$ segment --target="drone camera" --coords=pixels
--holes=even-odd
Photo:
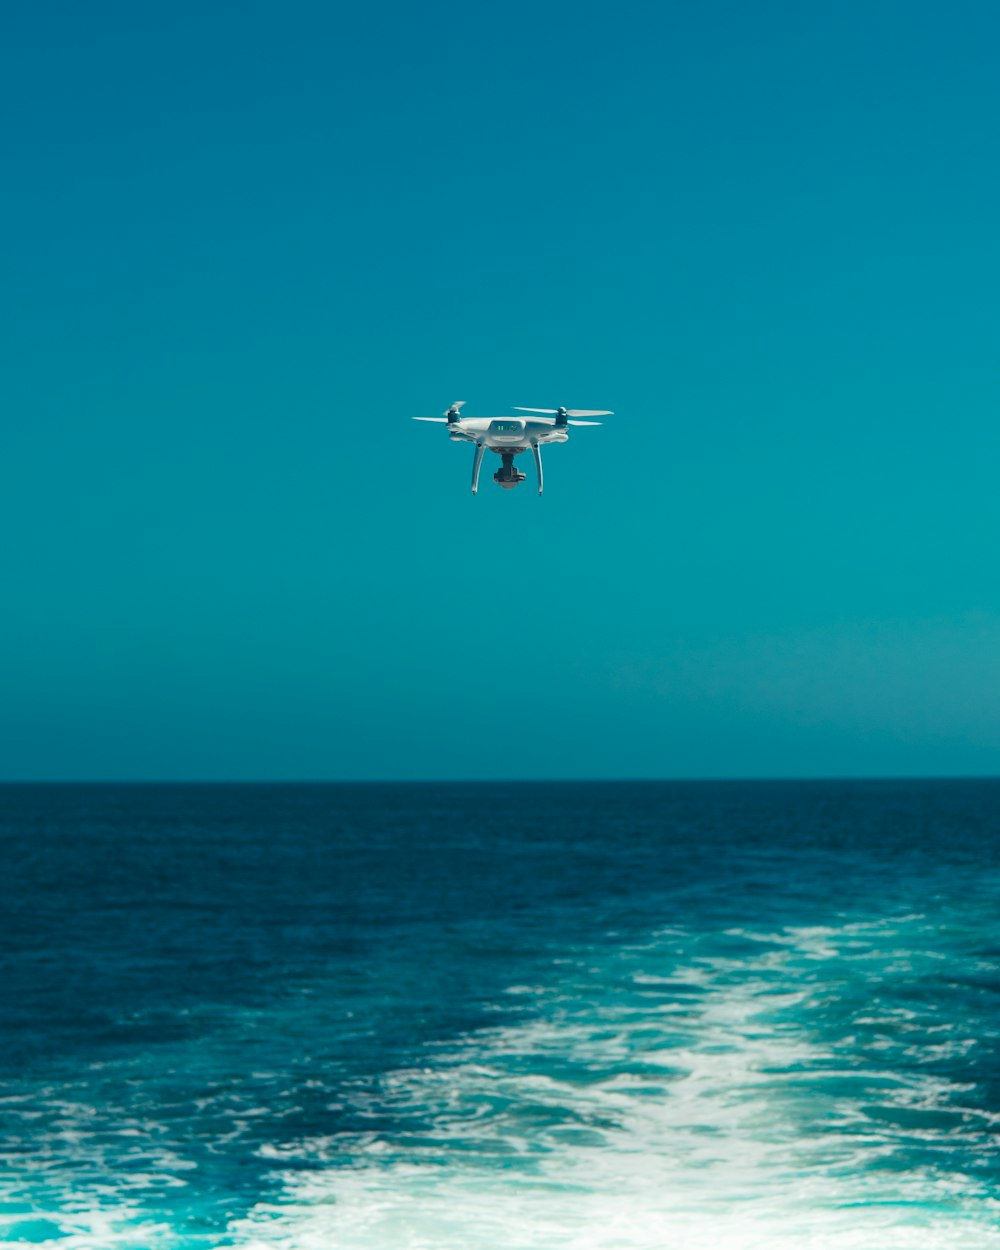
[[[500,452],[503,466],[494,474],[494,481],[505,489],[511,489],[521,482],[525,480],[525,474],[517,470],[513,463],[515,455],[520,453],[520,449],[516,450],[504,450]]]

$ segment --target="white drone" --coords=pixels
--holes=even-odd
[[[515,411],[541,415],[524,418],[500,417],[461,417],[460,410],[466,401],[459,401],[452,404],[442,417],[416,417],[414,420],[447,424],[451,440],[470,442],[476,445],[472,473],[472,494],[477,494],[480,469],[484,451],[488,448],[501,456],[502,466],[494,475],[494,481],[508,491],[524,480],[526,475],[514,468],[513,457],[530,448],[534,456],[537,471],[539,495],[543,492],[542,444],[566,442],[569,438],[567,426],[595,426],[602,422],[577,419],[613,415],[609,410],[594,410],[515,408]]]

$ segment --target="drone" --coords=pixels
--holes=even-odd
[[[501,457],[502,467],[493,474],[494,481],[507,491],[525,480],[525,474],[514,467],[514,457],[529,449],[533,452],[537,473],[539,496],[543,493],[544,483],[541,450],[542,444],[568,442],[568,426],[595,426],[603,423],[579,418],[614,415],[608,410],[546,409],[515,407],[514,412],[537,414],[529,417],[462,417],[460,411],[466,401],[457,401],[440,417],[415,417],[419,421],[447,424],[451,441],[473,443],[475,447],[471,487],[473,495],[477,494],[481,464],[485,450],[489,449]]]

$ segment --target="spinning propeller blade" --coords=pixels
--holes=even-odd
[[[460,414],[460,410],[467,401],[455,401],[450,406],[441,417],[413,417],[414,420],[437,423],[450,423],[456,420]]]
[[[531,412],[550,415],[557,415],[564,412],[567,417],[591,417],[613,415],[613,411],[605,410],[554,409],[546,409],[519,407],[515,406],[515,410]]]

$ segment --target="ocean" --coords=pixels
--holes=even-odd
[[[0,787],[3,905],[0,914],[0,1246],[169,1250],[839,1250],[990,1250],[1000,1244],[1000,781],[934,781],[319,785],[13,785]]]

